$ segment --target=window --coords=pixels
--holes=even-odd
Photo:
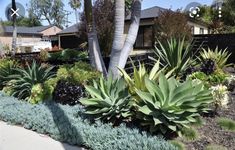
[[[133,46],[136,48],[152,48],[153,46],[153,31],[152,26],[140,26],[139,29],[135,45]]]
[[[204,28],[200,28],[200,34],[204,34]]]

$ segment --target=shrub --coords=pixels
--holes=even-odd
[[[47,80],[55,76],[55,75],[52,71],[53,67],[49,67],[49,68],[42,66],[44,65],[39,65],[34,61],[31,66],[29,65],[28,64],[26,68],[18,68],[14,69],[16,73],[10,77],[12,81],[12,85],[11,87],[13,91],[12,95],[20,99],[27,100],[29,100],[29,98],[31,94],[32,87],[37,84],[41,84],[45,82]]]
[[[224,108],[222,107],[227,108],[229,102],[229,98],[228,93],[229,93],[226,86],[224,86],[220,84],[221,85],[213,86],[210,88],[213,96],[213,103],[215,107],[215,113],[219,107]]]
[[[104,121],[108,121],[112,122],[119,121],[125,119],[126,119],[131,116],[131,107],[130,103],[131,101],[131,97],[129,93],[128,94],[128,89],[123,79],[113,79],[112,76],[109,76],[108,79],[102,78],[101,77],[99,83],[94,82],[94,86],[87,86],[85,87],[87,91],[91,96],[91,98],[85,98],[80,101],[85,107],[86,111],[85,113],[91,115],[93,115],[96,119],[100,119]]]
[[[235,132],[235,121],[227,118],[219,118],[217,121],[219,125],[220,126],[224,129],[226,130]]]
[[[137,117],[141,120],[142,125],[146,126],[150,128],[150,132],[154,132],[160,130],[163,134],[169,131],[178,132],[183,127],[187,127],[191,123],[196,122],[195,117],[199,116],[199,112],[206,112],[208,109],[208,104],[212,102],[212,97],[209,90],[205,89],[202,83],[200,84],[196,84],[190,80],[186,80],[184,83],[180,83],[175,79],[173,77],[167,80],[164,75],[160,75],[159,80],[159,84],[148,79],[146,79],[145,84],[146,84],[147,92],[145,92],[138,90],[137,93],[143,100],[143,104],[137,105],[138,109],[138,113]]]
[[[10,81],[10,78],[7,78],[11,75],[15,73],[15,72],[14,68],[18,67],[18,63],[16,61],[12,60],[8,59],[10,58],[6,58],[4,59],[0,59],[0,89],[1,89],[8,84],[6,83]]]
[[[53,93],[53,99],[57,102],[62,104],[66,104],[73,105],[78,104],[80,98],[81,98],[85,97],[85,93],[84,86],[82,85],[75,84],[67,81],[61,80],[56,84],[56,86]]]
[[[213,60],[218,68],[222,69],[227,66],[227,61],[231,55],[231,53],[227,53],[229,52],[225,49],[226,50],[219,50],[217,46],[215,50],[211,50],[209,47],[208,50],[204,49],[200,53],[199,61],[202,62],[203,60],[207,60],[208,59]]]
[[[79,105],[73,106],[63,106],[58,104],[52,103],[45,103],[36,105],[32,105],[25,102],[10,97],[6,97],[0,94],[0,120],[6,121],[13,124],[21,125],[28,129],[33,130],[37,132],[42,134],[46,134],[59,141],[80,146],[85,146],[89,149],[98,150],[119,150],[117,149],[127,150],[131,149],[136,150],[144,149],[149,150],[176,150],[176,148],[161,138],[154,136],[150,136],[143,132],[141,132],[136,129],[130,129],[122,125],[119,127],[114,128],[109,124],[103,124],[98,122],[94,124],[90,124],[88,121],[81,119],[85,116],[82,116],[83,111]]]
[[[192,58],[193,53],[192,52],[192,48],[190,44],[186,44],[185,40],[183,38],[182,40],[170,39],[171,40],[167,40],[167,43],[159,42],[159,46],[155,46],[154,53],[155,53],[157,58],[159,58],[162,65],[163,66],[167,66],[165,67],[169,70],[173,70],[174,68],[174,74],[178,76],[179,75],[183,73],[191,64],[194,60]]]

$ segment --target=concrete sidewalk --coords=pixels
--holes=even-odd
[[[82,148],[80,148],[66,144],[56,141],[49,137],[44,135],[39,134],[35,132],[25,129],[21,127],[9,125],[4,122],[0,121],[0,150],[85,150]]]

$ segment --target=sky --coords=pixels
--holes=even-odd
[[[197,2],[203,5],[211,5],[213,1],[214,0],[143,0],[142,7],[142,9],[151,8],[149,7],[157,6],[169,9],[175,10],[180,9],[184,9],[189,3],[193,2]],[[68,4],[68,1],[70,0],[63,0],[63,1],[65,5],[65,10],[66,10],[72,13],[68,16],[68,21],[72,22],[68,24],[69,26],[75,23],[76,22],[75,15],[73,11]],[[6,8],[9,3],[10,5],[11,0],[0,0],[0,19],[5,20],[6,20],[5,13],[5,8]],[[27,8],[27,2],[28,4],[30,0],[16,0],[16,2],[18,2],[22,4],[25,8],[26,10]],[[47,23],[45,22],[42,23],[45,25],[47,25]]]

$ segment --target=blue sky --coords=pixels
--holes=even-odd
[[[172,10],[181,9],[179,8],[184,9],[189,3],[193,2],[197,2],[203,5],[211,5],[213,1],[214,0],[143,0],[143,4],[142,9],[143,9],[155,6],[159,6],[165,8],[171,8]],[[0,0],[0,19],[5,20],[6,20],[5,15],[5,10],[6,6],[10,3],[10,0]],[[65,5],[65,9],[68,11],[72,12],[70,16],[69,14],[69,21],[72,22],[70,25],[74,23],[75,21],[75,16],[72,9],[68,6],[68,0],[63,0],[63,1]],[[26,9],[26,4],[29,3],[29,0],[16,0],[16,2],[18,2],[22,4]],[[46,26],[46,22],[42,24],[45,24]]]

